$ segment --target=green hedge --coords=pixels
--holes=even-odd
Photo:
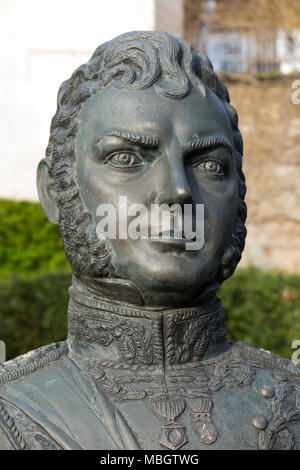
[[[296,339],[300,340],[300,276],[276,271],[263,271],[256,268],[238,269],[236,273],[222,285],[219,294],[222,299],[226,317],[228,336],[235,341],[243,341],[271,351],[282,356],[291,358],[292,353],[291,344]]]
[[[50,270],[69,269],[62,247],[62,243],[58,232],[58,228],[48,221],[39,203],[24,202],[26,201],[19,202],[1,199],[0,202],[0,274],[9,273],[13,271],[18,272],[33,272],[41,270]]]
[[[32,275],[21,275],[13,274],[4,278],[0,279],[0,337],[6,344],[7,359],[10,359],[20,354],[27,352],[32,349],[53,342],[62,340],[66,338],[67,328],[67,319],[68,287],[71,283],[71,275],[67,272],[48,272]]]
[[[226,313],[228,337],[236,341],[244,341],[269,350],[283,356],[290,358],[292,353],[291,344],[293,340],[300,339],[300,276],[286,274],[274,272],[263,272],[257,269],[239,269],[232,278],[225,282],[220,291]],[[68,298],[67,289],[71,282],[71,275],[67,272],[53,272],[27,276],[15,274],[0,280],[0,338],[6,342],[7,348],[7,357],[10,358],[47,343],[64,339],[67,331],[67,302]]]

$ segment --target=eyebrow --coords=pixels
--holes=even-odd
[[[144,147],[149,148],[157,148],[159,144],[159,141],[157,137],[152,135],[138,133],[126,130],[114,129],[107,129],[100,134],[97,138],[95,143],[99,143],[104,137],[111,136],[120,138],[131,143],[137,144]]]
[[[205,137],[192,139],[187,145],[187,150],[193,151],[194,150],[207,149],[217,147],[224,147],[228,149],[232,154],[233,150],[233,147],[229,140],[224,136],[216,136],[212,137]]]

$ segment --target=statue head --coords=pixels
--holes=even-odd
[[[52,120],[49,143],[46,153],[38,168],[38,190],[41,203],[50,221],[59,226],[67,259],[76,278],[88,282],[97,279],[118,280],[130,283],[140,292],[148,306],[175,306],[190,305],[210,285],[221,282],[234,272],[244,247],[246,210],[244,199],[246,188],[242,171],[242,138],[238,128],[238,115],[230,104],[227,89],[218,79],[208,58],[197,53],[189,43],[164,32],[128,32],[98,47],[89,61],[77,69],[59,88],[57,111]],[[113,204],[119,219],[118,202],[125,195],[129,204],[142,204],[149,208],[153,204],[204,205],[204,246],[198,250],[186,250],[181,241],[121,238],[102,240],[96,235],[98,204]]]

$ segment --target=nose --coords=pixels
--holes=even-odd
[[[191,204],[193,201],[192,194],[189,182],[186,173],[184,165],[183,158],[174,158],[167,160],[165,166],[162,170],[164,173],[163,186],[156,196],[156,203],[161,204],[169,204],[177,203],[181,205],[186,204]]]

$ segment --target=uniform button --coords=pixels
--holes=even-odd
[[[255,415],[252,419],[252,423],[254,427],[258,429],[263,430],[267,427],[268,422],[265,416],[261,415]]]
[[[267,398],[269,398],[273,397],[275,392],[273,387],[267,386],[265,385],[261,387],[260,390],[261,395],[262,395]]]
[[[273,375],[274,378],[278,381],[283,382],[287,381],[287,377],[283,374],[278,372],[274,372]]]

